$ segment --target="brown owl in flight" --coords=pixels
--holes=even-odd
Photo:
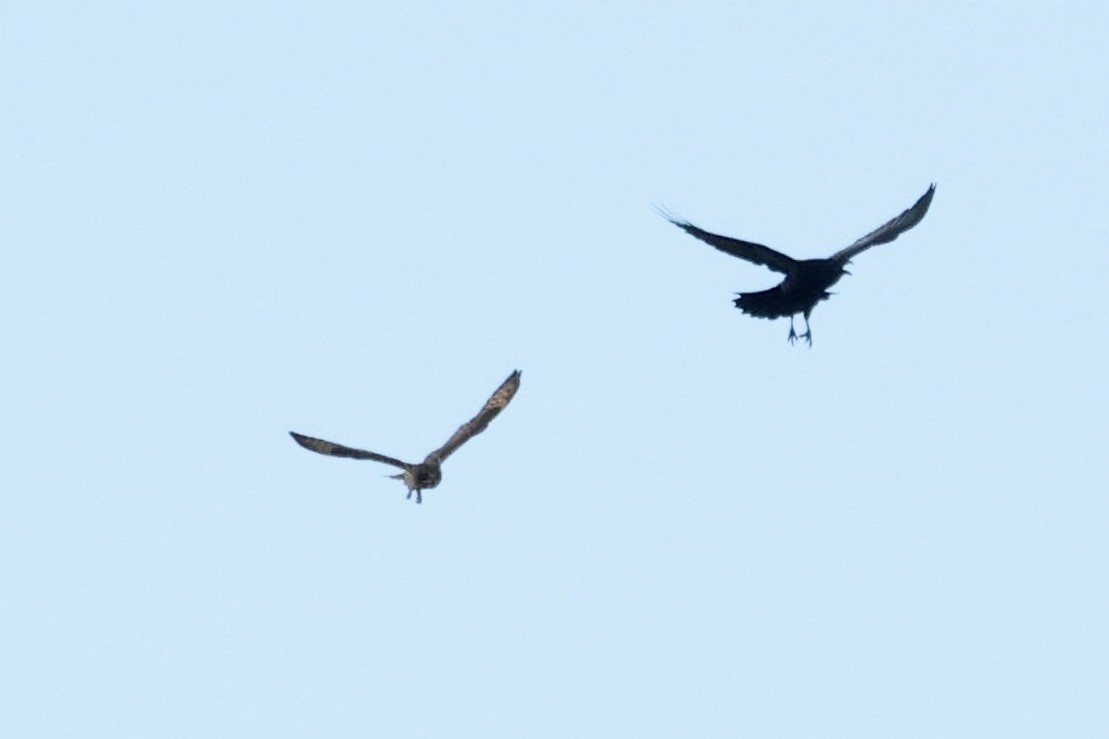
[[[324,455],[377,461],[400,468],[404,472],[390,477],[403,480],[408,489],[408,499],[415,493],[417,504],[422,502],[421,490],[435,488],[441,481],[441,465],[448,457],[472,437],[483,431],[488,425],[509,403],[517,392],[520,382],[520,371],[516,370],[501,384],[475,416],[457,429],[451,437],[439,448],[429,453],[423,461],[417,464],[409,463],[390,457],[372,452],[349,447],[292,432],[289,433],[295,441],[305,448]]]

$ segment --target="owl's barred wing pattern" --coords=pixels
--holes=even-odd
[[[472,437],[483,431],[488,425],[509,403],[517,392],[520,382],[520,371],[516,370],[502,383],[473,418],[464,424],[438,449],[430,453],[427,459],[437,459],[440,463]]]
[[[323,455],[381,462],[406,470],[410,465],[394,458],[372,452],[344,446],[331,442],[307,436],[289,431],[291,436],[300,446]]]
[[[912,228],[920,222],[928,211],[935,192],[935,183],[925,192],[914,205],[886,223],[859,239],[849,246],[834,254],[831,258],[840,262],[846,262],[861,252],[873,246],[890,242],[894,240],[902,233]]]
[[[662,208],[658,208],[659,213],[669,221],[696,238],[703,241],[728,254],[784,274],[788,274],[796,267],[796,260],[784,254],[763,245],[717,234],[706,231],[681,218],[674,215]]]

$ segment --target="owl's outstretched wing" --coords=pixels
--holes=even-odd
[[[381,462],[406,470],[410,465],[394,458],[372,452],[344,446],[339,444],[307,436],[289,431],[291,436],[300,446],[323,455]]]
[[[922,220],[929,208],[935,192],[935,184],[932,184],[913,206],[845,248],[834,254],[831,258],[841,262],[846,262],[859,253],[873,246],[893,241],[902,233],[912,228]]]
[[[445,459],[472,437],[483,431],[488,425],[508,404],[517,392],[520,382],[520,371],[516,370],[502,383],[473,418],[464,424],[439,448],[428,455],[428,459],[436,458],[441,462]]]

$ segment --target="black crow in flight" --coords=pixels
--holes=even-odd
[[[799,336],[812,344],[809,318],[817,303],[831,296],[827,290],[847,273],[845,267],[853,257],[872,246],[890,242],[919,223],[925,215],[934,196],[935,188],[933,183],[912,207],[828,258],[798,260],[762,245],[708,232],[665,211],[659,210],[668,220],[691,235],[731,255],[785,274],[785,279],[776,287],[759,292],[738,293],[734,301],[735,306],[751,316],[772,319],[789,316],[791,323],[788,339],[792,344],[798,337],[793,325],[794,314],[802,313],[806,322],[806,331]]]

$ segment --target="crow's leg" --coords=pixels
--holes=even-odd
[[[422,503],[422,498],[421,491],[422,490],[418,489],[414,492],[416,492],[416,501],[417,505]]]
[[[809,324],[809,320],[808,314],[804,315],[806,326],[806,331],[800,334],[800,338],[805,338],[810,348],[812,346],[811,329]]]
[[[787,339],[790,344],[794,343],[798,337],[795,331],[794,326],[794,317],[792,313],[790,316],[790,330]]]

